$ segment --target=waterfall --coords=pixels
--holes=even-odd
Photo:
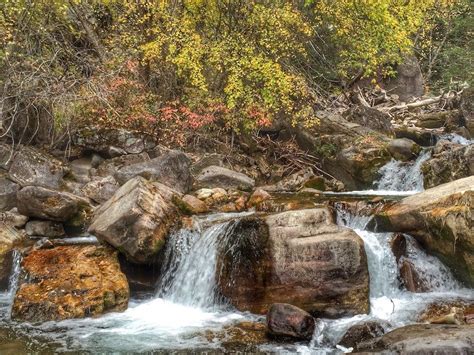
[[[431,157],[431,150],[425,149],[414,162],[404,162],[393,159],[379,170],[380,178],[375,183],[377,190],[402,191],[423,191],[423,175],[421,171],[421,165]]]
[[[185,228],[173,233],[170,237],[165,257],[165,265],[166,271],[159,286],[158,297],[180,304],[209,309],[218,303],[215,278],[218,253],[220,246],[224,246],[227,237],[232,231],[235,224],[235,220],[228,221],[216,224],[203,229],[195,219],[194,228],[190,229]]]
[[[9,300],[13,300],[15,294],[18,287],[18,283],[21,269],[21,263],[22,257],[21,252],[15,249],[13,252],[12,257],[12,266],[10,276],[9,275],[8,292],[7,292]]]
[[[407,236],[407,253],[406,258],[412,262],[422,281],[430,286],[430,291],[425,293],[414,293],[404,290],[400,282],[397,262],[391,249],[390,243],[393,233],[373,233],[364,229],[370,217],[353,214],[344,209],[343,205],[337,204],[337,224],[353,229],[363,239],[367,258],[370,277],[370,313],[336,320],[324,320],[320,330],[315,333],[310,349],[325,347],[334,347],[345,333],[349,327],[361,322],[374,320],[380,322],[388,330],[416,322],[419,313],[425,309],[430,303],[448,299],[462,299],[473,300],[474,296],[471,289],[464,289],[454,278],[448,268],[436,258],[425,253],[411,236]]]
[[[469,145],[474,143],[474,139],[466,139],[466,138],[454,133],[450,133],[452,134],[448,134],[442,135],[438,138],[441,140],[445,140],[449,141],[453,143],[464,145]]]

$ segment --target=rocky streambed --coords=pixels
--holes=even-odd
[[[340,140],[340,151],[323,166],[332,172],[320,175],[306,168],[275,180],[262,178],[267,166],[254,160],[261,174],[247,164],[228,164],[221,154],[194,155],[157,146],[126,131],[109,132],[106,143],[100,134],[79,136],[75,144],[88,148],[67,162],[35,148],[23,146],[11,156],[8,145],[1,145],[0,239],[0,353],[41,352],[220,352],[224,351],[329,353],[386,351],[416,353],[469,353],[474,345],[474,236],[472,212],[474,191],[472,142],[454,135],[440,139],[434,147],[423,147],[405,138],[392,138],[344,119],[323,118],[322,129],[330,127],[323,143],[312,140],[307,144],[330,144],[328,140]],[[391,131],[385,123],[378,126]]]

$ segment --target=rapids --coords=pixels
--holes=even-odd
[[[0,327],[12,330],[19,336],[28,336],[32,341],[54,343],[54,351],[117,352],[130,352],[196,350],[210,351],[222,349],[222,344],[217,340],[209,341],[205,332],[220,330],[227,325],[246,320],[263,320],[261,316],[236,311],[221,298],[216,290],[215,274],[218,248],[229,248],[227,237],[238,219],[252,213],[214,214],[202,217],[194,217],[192,226],[175,231],[169,238],[165,252],[164,271],[156,289],[156,293],[145,298],[131,299],[128,310],[122,313],[111,313],[98,318],[49,322],[38,325],[12,322],[9,314],[19,275],[20,254],[16,252],[8,291],[0,294]],[[370,276],[370,314],[333,320],[324,319],[320,322],[310,343],[296,343],[285,345],[269,342],[258,349],[263,352],[340,353],[347,349],[338,346],[338,341],[350,326],[365,320],[381,320],[388,330],[415,322],[420,311],[431,302],[441,300],[474,299],[472,290],[462,288],[443,264],[420,249],[412,238],[408,236],[408,256],[427,283],[432,286],[433,291],[426,293],[412,293],[403,289],[398,278],[397,263],[389,245],[391,234],[370,232],[365,229],[369,217],[353,215],[339,206],[337,213],[337,224],[352,228],[363,239],[367,256]],[[421,163],[429,158],[430,152],[426,149],[415,162],[407,163],[392,161],[380,169],[381,178],[375,183],[375,189],[359,193],[405,195],[423,190],[423,177],[420,170]]]

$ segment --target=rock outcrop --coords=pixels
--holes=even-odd
[[[79,225],[83,223],[85,218],[91,207],[88,200],[70,193],[58,191],[36,186],[28,186],[17,192],[18,206],[18,211],[22,214],[31,217],[35,217],[41,219],[63,222],[74,225]]]
[[[360,105],[355,105],[346,111],[343,115],[346,120],[350,122],[356,123],[360,125],[390,136],[394,134],[390,115],[373,108]]]
[[[217,276],[220,291],[239,310],[263,314],[267,312],[272,303],[289,303],[311,313],[315,316],[335,317],[368,312],[368,273],[366,256],[362,240],[354,231],[334,224],[330,211],[326,208],[314,208],[273,214],[265,217],[250,217],[240,220],[229,238],[225,253],[221,253],[217,268],[219,272]]]
[[[315,320],[310,314],[294,306],[287,304],[280,303],[278,304],[273,304],[266,315],[268,332],[275,337],[289,337],[299,339],[309,340],[312,338],[315,328]]]
[[[109,243],[123,253],[132,261],[139,263],[152,263],[154,257],[164,244],[169,231],[178,217],[176,209],[172,202],[173,196],[179,194],[162,184],[150,182],[141,177],[135,177],[122,186],[108,201],[95,211],[93,219],[88,231],[100,239]]]
[[[474,287],[474,227],[472,211],[474,204],[474,175],[438,186],[415,195],[405,198],[399,202],[377,213],[367,227],[377,231],[387,231],[407,233],[415,237],[428,252],[436,256],[451,269],[454,275],[470,287]]]
[[[66,166],[63,163],[52,156],[34,148],[24,146],[15,154],[10,167],[9,172],[10,179],[23,187],[28,186],[38,186],[53,189],[60,189],[63,185],[63,177],[67,174],[68,170]]]
[[[20,284],[14,299],[12,310],[12,319],[33,322],[38,322],[95,316],[108,312],[124,311],[128,307],[129,289],[125,275],[121,272],[116,253],[110,247],[100,246],[63,246],[50,249],[33,250],[21,261],[21,269]]]
[[[444,141],[439,141],[434,149],[432,158],[423,163],[421,168],[424,176],[424,188],[430,188],[445,183],[466,177],[474,175],[474,145],[464,146]]]
[[[474,135],[474,88],[471,87],[464,90],[461,97],[460,108],[464,121],[465,125],[469,132],[472,138]]]
[[[191,165],[191,161],[183,152],[172,150],[161,155],[149,161],[129,165],[119,169],[115,175],[116,180],[121,184],[123,184],[133,178],[133,177],[140,176],[150,180],[159,182],[170,187],[179,192],[183,193],[188,192],[192,184],[192,178],[190,170]]]

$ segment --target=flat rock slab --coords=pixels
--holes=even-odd
[[[20,285],[14,299],[12,314],[13,319],[32,322],[38,322],[95,316],[108,312],[124,311],[128,307],[129,289],[126,277],[121,271],[116,252],[112,248],[104,246],[60,246],[50,249],[35,250],[31,252],[22,260],[21,265]]]
[[[217,166],[208,166],[200,172],[196,178],[196,186],[203,188],[213,188],[236,189],[247,190],[252,189],[255,185],[255,181],[251,178],[246,175],[223,167]]]

